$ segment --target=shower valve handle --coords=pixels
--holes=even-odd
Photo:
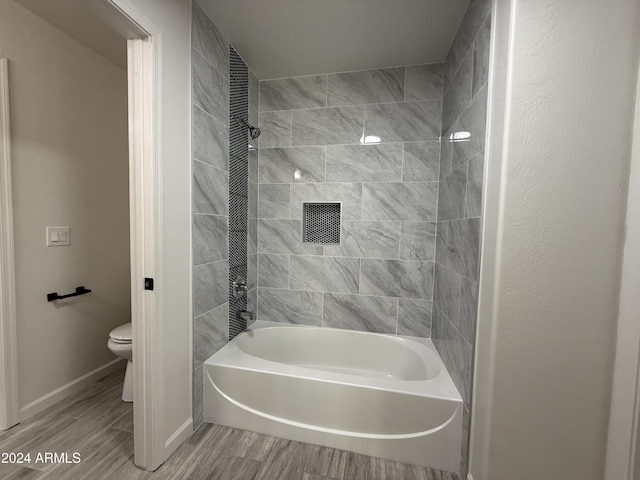
[[[247,281],[241,277],[237,277],[237,279],[233,282],[232,287],[232,291],[235,298],[239,298],[243,296],[248,290]]]

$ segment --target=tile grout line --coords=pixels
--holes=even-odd
[[[364,181],[360,180],[360,181],[349,180],[347,181],[333,181],[327,182],[323,181],[309,182],[298,182],[294,183],[288,182],[261,182],[265,185],[285,185],[308,186],[317,186],[322,184],[331,185],[336,185],[334,184],[343,185],[374,184],[378,185],[381,184],[407,184],[430,183],[432,184],[440,182],[437,180],[405,180],[407,181],[398,180]],[[472,159],[481,153],[479,151]],[[463,163],[459,166],[465,165]]]
[[[216,214],[201,212],[193,212],[192,215],[195,216],[217,217],[222,217],[227,218],[228,216],[229,215],[220,214]]]
[[[465,219],[467,218],[468,206],[468,197],[469,181],[470,161],[467,161],[465,167],[466,171],[464,195],[463,205],[462,218],[460,219]]]
[[[327,183],[327,163],[328,151],[328,147],[326,146],[323,147],[324,153],[324,182],[313,182],[316,183]]]
[[[452,121],[450,126],[447,131],[451,131],[458,121],[460,121],[463,116],[467,113],[475,106],[475,102],[478,97],[480,93],[488,84],[486,81],[478,90],[475,95],[472,96],[468,103],[466,103],[463,109],[457,117]],[[441,136],[445,134],[447,132],[441,132]],[[486,137],[486,131],[485,132]],[[443,104],[444,106],[444,101]],[[485,115],[486,117],[486,112]]]
[[[399,223],[414,224],[425,224],[436,223],[436,220],[390,220],[386,219],[374,220],[364,219],[366,220],[354,219],[345,219],[345,223],[390,223],[395,224]],[[288,220],[297,221],[301,221],[301,218],[285,217],[264,217],[259,220],[287,221]],[[202,213],[193,213],[197,215],[219,217],[226,217],[226,215],[221,215]],[[441,222],[445,222],[462,220],[464,219],[451,219],[447,220],[441,220]],[[479,217],[470,217],[467,219],[476,218],[481,218]],[[280,186],[284,184],[276,184]],[[258,218],[251,218],[254,219]]]
[[[415,103],[421,103],[442,102],[443,98],[437,98],[414,100],[406,100],[394,101],[378,102],[360,103],[340,105],[313,107],[291,108],[286,108],[271,110],[261,110],[261,113],[273,113],[291,111],[305,111],[316,110],[339,109],[362,107],[371,106],[400,104]]]
[[[363,145],[359,141],[352,143],[342,143],[320,144],[290,145],[278,146],[260,147],[259,150],[275,150],[282,149],[280,150],[297,149],[310,149],[316,147],[328,147],[349,146],[353,147],[358,146],[366,147],[370,145]],[[391,145],[411,143],[438,143],[442,140],[439,137],[434,139],[422,140],[402,140],[382,141],[373,145]]]
[[[215,122],[228,129],[228,122],[224,122],[218,119],[218,118],[207,111],[199,105],[195,103],[193,103],[190,105],[203,113],[207,116],[214,120]]]
[[[320,259],[349,259],[356,260],[360,259],[393,262],[411,263],[422,264],[435,263],[434,259],[400,259],[393,257],[384,258],[382,257],[354,256],[348,256],[315,254],[305,253],[259,252],[260,255],[286,256],[305,257]],[[401,222],[392,222],[396,224]],[[216,264],[221,262],[212,262]],[[471,280],[473,279],[469,278],[467,279]],[[458,275],[465,276],[460,274],[458,274]]]
[[[329,74],[326,74],[325,77],[325,107],[328,107],[328,90],[329,78]]]
[[[214,66],[204,54],[204,53],[200,51],[200,49],[192,45],[192,50],[199,54],[206,63],[219,75],[223,78],[228,85],[230,85],[231,81],[231,80],[228,75],[226,75],[219,71],[218,67]]]
[[[200,160],[194,156],[193,155],[192,161],[206,166],[218,170],[224,174],[229,175],[229,170],[226,170],[215,165],[213,165],[204,161]]]
[[[365,138],[366,132],[366,116],[367,108],[366,104],[364,105],[363,106],[363,120],[362,135],[360,143],[364,144],[365,140],[366,142],[366,136]]]
[[[403,141],[402,145],[401,162],[401,173],[400,178],[401,176],[400,182],[404,182],[405,180],[405,146]]]
[[[407,86],[406,88],[407,82],[407,66],[404,66],[403,71],[404,76],[403,81],[403,101],[407,101]]]
[[[291,110],[290,113],[290,127],[289,146],[292,147],[293,145],[293,110]]]
[[[225,259],[218,260],[211,262],[201,264],[193,265],[191,266],[196,267],[200,267],[214,265],[224,262],[229,262],[229,258],[223,258]]]
[[[395,335],[398,335],[399,325],[399,305],[400,297],[397,297],[396,308],[396,328]]]
[[[419,63],[404,65],[397,65],[381,68],[373,68],[356,70],[340,71],[321,73],[302,75],[298,75],[283,77],[277,77],[260,80],[262,82],[279,81],[300,78],[304,78],[315,77],[325,75],[337,75],[358,73],[365,72],[373,72],[383,70],[400,69],[398,68],[413,67],[444,64],[444,60],[439,62]]]
[[[444,84],[445,66],[443,61],[442,76],[442,99],[440,119],[441,119],[441,128],[439,150],[438,175],[437,176],[438,180],[435,210],[436,214],[433,259],[432,278],[431,299],[432,303],[430,323],[430,337],[432,337],[433,319],[433,306],[436,304],[434,294],[435,296],[435,284],[436,262],[438,247],[439,215],[438,213],[441,190],[441,182],[445,179],[441,177],[441,171],[443,151],[442,144],[444,134],[442,122],[444,118],[444,101],[445,89]],[[451,170],[451,160],[449,160],[449,170]],[[451,128],[453,128],[454,121]],[[451,147],[452,152],[453,147]]]
[[[268,150],[279,149],[297,149],[317,147],[355,146],[360,146],[365,147],[371,145],[383,145],[407,143],[432,143],[439,142],[441,135],[436,138],[431,138],[419,140],[412,139],[408,140],[401,140],[381,141],[380,143],[364,145],[359,140],[357,141],[345,143],[314,143],[290,145],[277,145],[261,146],[260,149]]]
[[[475,47],[476,40],[477,40],[486,22],[490,20],[492,16],[490,12],[482,21],[476,33],[470,42],[468,49],[473,51]],[[442,62],[443,66],[443,95],[448,92],[454,81],[462,65],[463,61],[468,53],[467,51],[460,61],[456,69],[453,73],[453,77],[448,86],[447,84],[446,93],[444,90],[444,69],[445,61]],[[453,47],[458,34],[460,31],[459,29],[447,54],[448,55]]]

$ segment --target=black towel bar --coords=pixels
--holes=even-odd
[[[47,301],[53,301],[61,299],[83,295],[91,292],[91,290],[84,287],[85,286],[77,287],[74,293],[64,295],[60,295],[56,292],[51,293],[47,294]]]

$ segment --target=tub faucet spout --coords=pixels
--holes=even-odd
[[[245,321],[248,325],[251,322],[255,321],[255,313],[250,311],[240,311],[237,313],[237,317],[241,320]]]

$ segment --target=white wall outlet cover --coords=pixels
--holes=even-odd
[[[63,227],[46,226],[46,246],[66,246],[70,245],[70,227],[67,226]]]

